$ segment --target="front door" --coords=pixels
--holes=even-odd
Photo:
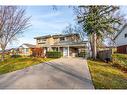
[[[63,56],[68,56],[68,50],[65,46],[65,48],[63,48]]]

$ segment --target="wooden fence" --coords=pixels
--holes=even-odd
[[[104,61],[108,58],[109,59],[111,60],[112,50],[101,50],[103,51],[98,51],[98,58]]]

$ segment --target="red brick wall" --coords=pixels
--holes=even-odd
[[[118,53],[127,54],[127,45],[125,45],[117,47],[117,51]]]

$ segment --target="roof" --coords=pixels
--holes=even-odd
[[[114,46],[100,46],[102,47],[98,47],[101,48],[117,48]]]
[[[50,35],[44,35],[46,36],[42,36],[34,37],[34,39],[44,38],[48,38],[52,36]]]
[[[51,44],[52,47],[63,46],[86,46],[86,45],[88,41],[81,41],[77,42],[68,42],[56,43],[52,45]],[[49,47],[50,45],[45,44],[45,45],[42,46],[44,47]]]
[[[118,33],[115,37],[114,40],[118,37],[127,26],[127,24],[125,24]]]
[[[80,34],[74,33],[72,34],[61,34],[49,35],[42,36],[36,37],[33,39],[38,39],[43,38],[41,39],[45,38],[48,38],[53,37],[54,38],[65,37],[73,35],[77,35],[78,36]]]
[[[13,50],[17,51],[19,49],[17,48],[9,48],[11,49],[6,49],[5,52],[11,52],[9,51]],[[1,53],[3,51],[1,50],[0,50]]]
[[[11,50],[18,50],[18,48],[10,48],[12,49],[8,49]]]
[[[36,45],[25,43],[20,46],[24,45],[30,48],[34,48]]]

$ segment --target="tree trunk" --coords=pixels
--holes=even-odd
[[[90,37],[90,46],[91,50],[90,55],[92,52],[92,55],[89,56],[93,58],[93,36],[92,34]]]
[[[96,38],[96,33],[94,33],[93,36],[93,51],[92,49],[93,53],[93,58],[96,59],[97,55],[97,44],[96,46],[97,42],[96,44],[97,40],[96,42],[97,36]]]
[[[2,49],[1,61],[4,61],[5,54],[4,53],[6,52],[4,51],[6,50]]]

